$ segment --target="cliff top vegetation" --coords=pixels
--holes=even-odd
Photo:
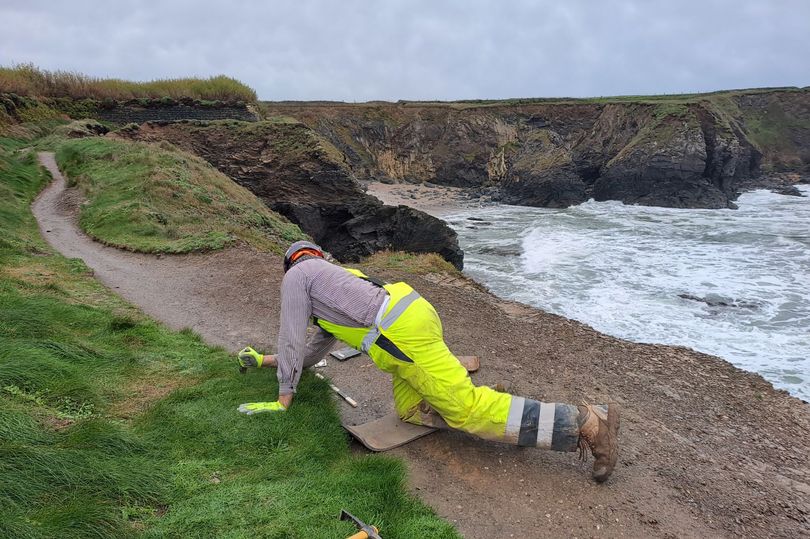
[[[290,242],[306,237],[298,227],[267,208],[248,191],[230,180],[201,159],[176,149],[167,143],[156,145],[92,137],[68,142],[60,146],[57,155],[60,166],[88,199],[81,212],[80,225],[90,236],[106,244],[135,251],[176,253],[220,249],[241,240],[259,249],[281,253]]]
[[[124,100],[142,98],[157,99],[168,97],[176,99],[183,98],[217,101],[233,101],[256,102],[256,91],[241,82],[227,76],[221,75],[205,79],[193,78],[162,79],[145,82],[128,81],[119,79],[107,79],[92,77],[76,72],[62,70],[52,71],[41,69],[29,63],[6,67],[0,66],[0,93],[10,93],[25,96],[54,98],[67,97],[75,99],[91,98],[101,100],[107,99]]]

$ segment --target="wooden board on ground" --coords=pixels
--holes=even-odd
[[[390,450],[432,433],[439,429],[415,425],[401,421],[396,412],[392,412],[380,418],[360,425],[343,425],[350,434],[368,449],[376,452]]]

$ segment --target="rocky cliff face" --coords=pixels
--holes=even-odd
[[[497,187],[503,202],[561,208],[590,198],[674,207],[731,208],[740,183],[774,171],[810,172],[810,91],[803,89],[742,91],[700,95],[594,101],[556,101],[424,104],[410,103],[384,104],[266,103],[266,114],[290,116],[302,121],[332,143],[345,157],[346,163],[359,179],[433,183],[465,187]]]
[[[144,141],[167,141],[204,158],[215,167],[257,195],[272,209],[286,216],[342,261],[354,261],[382,249],[395,249],[413,252],[436,252],[460,269],[463,264],[463,254],[458,245],[456,234],[441,220],[404,206],[395,207],[385,206],[375,198],[365,194],[337,149],[306,126],[294,121],[285,120],[272,122],[164,122],[150,123],[120,132],[121,136]]]

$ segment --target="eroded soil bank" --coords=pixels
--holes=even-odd
[[[419,276],[386,272],[380,276],[390,281],[406,280],[435,305],[442,318],[448,344],[456,353],[481,355],[482,369],[472,377],[477,384],[504,383],[513,393],[545,401],[600,402],[613,398],[623,405],[620,463],[613,477],[603,486],[589,481],[590,462],[578,463],[575,454],[561,454],[479,441],[460,433],[438,432],[393,452],[409,462],[412,489],[469,538],[514,537],[810,537],[810,471],[806,455],[810,442],[810,406],[777,390],[757,375],[740,371],[725,361],[683,348],[636,344],[605,336],[579,323],[497,298],[467,279],[438,274]],[[45,154],[43,162],[57,179],[32,206],[46,239],[66,256],[83,258],[102,282],[173,328],[191,327],[210,342],[234,350],[248,343],[272,351],[278,328],[280,258],[237,248],[215,254],[160,257],[127,253],[98,245],[76,230],[77,197],[65,189],[52,159]],[[364,355],[344,363],[331,362],[326,371],[338,385],[362,404],[355,411],[342,404],[349,420],[360,421],[391,409],[390,382]],[[275,371],[258,371],[248,375],[273,377]],[[234,421],[248,420],[235,412]]]

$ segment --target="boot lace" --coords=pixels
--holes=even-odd
[[[580,433],[577,444],[579,451],[579,460],[584,461],[587,459],[587,453],[589,450],[591,454],[593,453],[592,446],[592,442],[584,433]]]
[[[589,435],[584,432],[580,426],[579,439],[578,437],[577,446],[579,450],[579,460],[584,462],[587,458],[587,454],[589,451],[593,455],[593,446],[594,442]],[[590,406],[587,402],[583,400],[581,406],[585,407],[588,414],[582,424],[583,427],[587,422],[593,412],[591,411]]]

